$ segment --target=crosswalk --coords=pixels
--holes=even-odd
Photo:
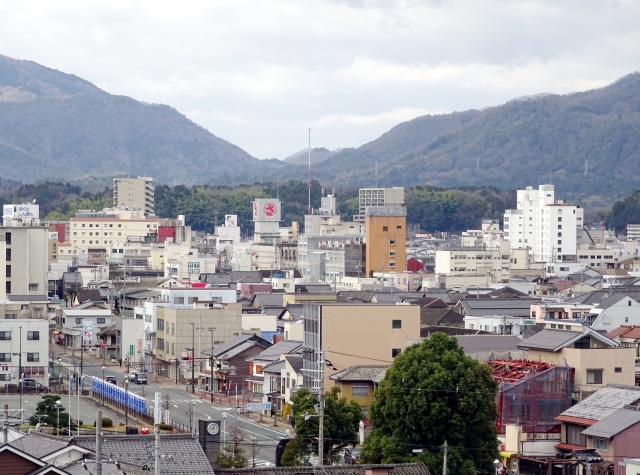
[[[259,459],[255,459],[255,467],[258,468],[274,467],[275,465],[271,462],[269,462],[265,460]],[[248,466],[249,468],[253,467],[253,461],[250,457],[248,461]]]

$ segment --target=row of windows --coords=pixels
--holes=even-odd
[[[40,361],[39,354],[40,353],[27,353],[27,361],[30,362],[38,362]],[[0,353],[0,362],[11,362],[12,360],[11,361],[12,354],[10,353]]]
[[[389,230],[388,227],[389,226],[383,226],[382,230],[383,232],[387,232]],[[402,227],[401,225],[397,225],[396,228],[397,229],[399,230],[403,228]]]

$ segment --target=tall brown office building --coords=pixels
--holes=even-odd
[[[402,206],[384,206],[382,207],[371,207],[367,209],[365,218],[366,230],[366,266],[367,272],[404,272],[406,268],[406,208]]]

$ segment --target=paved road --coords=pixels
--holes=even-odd
[[[96,412],[99,407],[88,398],[79,398],[72,395],[70,399],[68,395],[61,395],[62,407],[69,413],[69,409],[74,422],[78,417],[86,424],[91,424],[96,418]],[[12,419],[19,419],[20,397],[18,394],[0,394],[0,410],[6,403],[9,408],[9,417]],[[35,412],[37,403],[40,402],[42,394],[29,393],[31,394],[24,394],[22,400],[22,406],[25,412],[24,420],[28,420]],[[118,423],[124,423],[124,419],[119,414],[108,409],[103,409],[103,417],[107,417]]]
[[[268,463],[275,464],[275,448],[279,440],[288,437],[283,432],[238,416],[235,407],[210,403],[194,397],[185,390],[185,386],[179,386],[165,378],[160,378],[155,382],[155,375],[150,374],[148,384],[144,385],[129,384],[129,390],[147,399],[147,407],[154,407],[154,392],[161,392],[163,397],[168,394],[170,399],[170,418],[174,421],[189,427],[189,419],[190,405],[195,406],[196,419],[205,420],[219,420],[224,422],[221,426],[223,439],[230,438],[230,430],[235,423],[242,428],[245,434],[246,451],[251,458],[251,437],[255,438],[255,444],[261,448],[256,458],[256,466],[264,466]],[[84,375],[94,376],[102,378],[103,372],[102,366],[96,362],[84,360]],[[123,383],[123,373],[112,366],[105,366],[104,376],[115,376],[120,387]],[[61,355],[61,359],[66,371],[72,370],[73,364],[78,365],[78,358],[73,358],[68,355]],[[85,390],[91,382],[85,378]]]

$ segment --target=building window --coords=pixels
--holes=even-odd
[[[11,261],[11,249],[6,249],[5,256],[6,261],[9,262]]]
[[[558,217],[558,222],[562,222],[562,217]]]
[[[628,301],[628,306],[631,306],[632,304],[631,300]]]
[[[27,334],[27,340],[39,340],[39,331],[28,331]]]
[[[11,340],[11,332],[9,331],[2,331],[4,332],[0,332],[0,340]]]
[[[396,251],[394,250],[390,251],[389,252],[389,257],[396,257]]]
[[[390,239],[389,241],[389,245],[394,246],[396,244],[396,240],[394,239]]]
[[[402,229],[402,227],[403,226],[399,225],[398,224],[397,229]]]
[[[27,353],[27,361],[30,362],[39,362],[39,353]]]
[[[389,263],[389,267],[391,268],[395,268],[396,266],[396,262],[394,261],[390,261]]]
[[[174,304],[184,304],[184,297],[174,297]]]
[[[594,438],[593,441],[593,448],[597,450],[606,451],[608,451],[608,440],[604,439],[600,439]]]
[[[392,320],[392,329],[401,329],[402,327],[402,321],[400,320]]]
[[[7,278],[11,278],[11,265],[6,265],[6,276]]]
[[[13,313],[9,313],[5,314],[5,319],[17,319],[17,314]]]
[[[5,239],[6,245],[11,245],[11,232],[6,232],[5,235]]]
[[[383,232],[387,232],[388,230],[388,226],[383,226]]]
[[[401,349],[397,348],[393,348],[395,349],[392,349],[392,358],[394,358],[399,354],[401,353]]]
[[[622,373],[622,367],[615,367],[615,370],[614,368],[615,373]]]
[[[0,353],[0,362],[11,362],[11,353]]]
[[[601,369],[588,369],[587,372],[587,384],[602,384],[602,376],[603,370]]]
[[[82,324],[83,320],[83,318],[79,317],[81,318],[75,318],[75,323],[78,324]]]
[[[105,318],[97,318],[97,324],[105,324],[106,320]]]
[[[6,294],[11,294],[11,282],[9,281],[7,281],[5,286],[6,292]]]
[[[38,289],[38,284],[36,283],[30,283],[29,286],[29,291],[37,291]]]
[[[352,390],[352,397],[367,397],[368,395],[368,386],[366,385],[358,385],[352,384],[351,388]]]

